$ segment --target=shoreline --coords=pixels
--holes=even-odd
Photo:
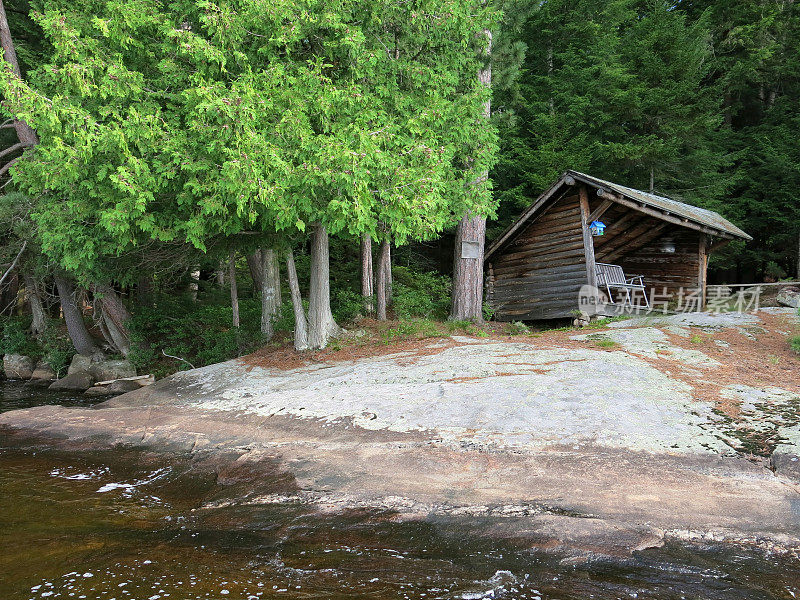
[[[800,553],[800,474],[796,447],[783,442],[768,456],[747,456],[733,450],[727,422],[676,373],[682,368],[701,373],[708,380],[716,369],[717,358],[703,358],[653,334],[669,326],[643,323],[641,327],[617,327],[600,332],[618,341],[612,351],[588,347],[574,337],[561,348],[495,340],[455,340],[431,351],[308,365],[285,371],[235,361],[184,372],[89,408],[42,406],[0,414],[0,434],[20,442],[81,451],[122,446],[190,456],[200,468],[213,468],[222,482],[245,483],[228,502],[244,504],[300,502],[321,511],[375,510],[390,512],[398,519],[460,519],[481,525],[486,535],[514,538],[533,548],[555,549],[579,555],[621,556],[670,541],[739,543],[773,552]],[[794,402],[793,392],[770,387],[739,389],[738,408],[768,396],[767,403]],[[281,492],[259,488],[257,473],[278,470],[292,485]],[[605,391],[582,388],[588,368],[615,383]],[[673,346],[671,352],[646,356],[653,339]],[[794,430],[789,422],[778,432],[791,438]]]

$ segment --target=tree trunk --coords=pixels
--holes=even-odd
[[[12,71],[16,77],[21,79],[21,72],[15,48],[8,23],[3,1],[0,0],[0,43],[4,53],[3,58],[10,64]],[[20,142],[26,146],[35,146],[39,141],[38,137],[34,129],[24,121],[17,119],[14,123],[15,131]]]
[[[259,251],[261,262],[260,269],[262,273],[261,299],[262,303],[261,331],[268,339],[271,338],[274,332],[272,323],[273,319],[278,312],[281,304],[280,289],[280,282],[279,269],[275,252],[271,249],[263,249]]]
[[[393,306],[393,286],[392,267],[392,263],[391,240],[389,239],[387,243],[386,254],[387,256],[384,262],[383,269],[384,267],[385,289],[386,302],[387,308]]]
[[[482,306],[483,302],[483,267],[486,221],[485,217],[473,215],[467,212],[462,218],[457,226],[454,254],[454,268],[451,311],[450,318],[454,320],[468,320],[476,322],[483,322]],[[478,80],[483,86],[491,87],[491,64],[487,57],[491,57],[492,34],[488,29],[483,31],[488,41],[486,50],[487,60],[486,65],[478,71]],[[489,120],[491,114],[491,102],[489,98],[484,105],[484,117]],[[489,176],[485,171],[477,181],[485,181]]]
[[[236,264],[235,266],[236,255],[235,251],[231,249],[228,263],[230,286],[230,291],[232,310],[232,325],[236,328],[240,327],[240,321],[237,284],[236,275]]]
[[[322,224],[314,223],[312,236],[309,304],[308,320],[309,324],[309,344],[311,348],[320,349],[326,346],[330,338],[339,335],[341,330],[334,321],[330,305],[329,248],[329,242],[327,230]]]
[[[258,249],[246,256],[247,263],[254,285],[254,295],[256,295],[263,289],[264,269],[263,264],[262,249]]]
[[[457,229],[454,254],[454,271],[451,313],[450,318],[454,320],[468,320],[481,323],[483,319],[482,309],[483,295],[483,261],[486,221],[485,217],[465,215],[461,220]]]
[[[390,270],[390,245],[388,239],[384,239],[380,245],[378,263],[378,275],[376,281],[377,320],[382,321],[387,321],[387,287],[388,281],[387,274]]]
[[[223,287],[225,283],[225,273],[227,265],[224,260],[219,261],[218,269],[216,270],[214,275],[216,284],[220,287]]]
[[[127,358],[130,351],[130,335],[125,324],[132,316],[112,287],[107,285],[95,285],[93,290],[96,295],[96,302],[99,306],[101,318],[104,326],[102,330],[107,342],[117,351]]]
[[[308,336],[308,321],[301,297],[294,258],[293,252],[290,248],[286,254],[287,272],[290,290],[291,299],[294,311],[295,319],[294,346],[297,351],[303,351],[309,349]]]
[[[363,234],[361,240],[361,268],[362,275],[361,288],[365,311],[368,315],[373,313],[375,309],[373,300],[374,290],[373,256],[372,253],[372,238],[367,234]]]
[[[27,300],[31,309],[32,319],[31,331],[35,337],[45,332],[46,327],[46,320],[45,311],[40,292],[39,285],[31,275],[25,273],[23,277],[25,283]]]
[[[190,282],[188,287],[191,299],[195,302],[198,298],[199,284],[201,272],[199,266],[197,267],[192,267],[192,270],[190,272]]]
[[[88,356],[99,352],[100,350],[89,333],[84,322],[82,312],[79,308],[77,303],[74,285],[64,276],[55,274],[54,278],[57,287],[63,313],[69,336],[76,350],[80,354]]]

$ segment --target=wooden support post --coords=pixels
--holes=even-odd
[[[700,310],[704,310],[706,306],[707,274],[708,260],[708,249],[709,243],[708,236],[704,234],[700,236],[699,243],[699,260],[698,283],[698,288],[700,296]]]
[[[596,290],[597,288],[597,281],[595,267],[594,242],[589,227],[590,223],[588,219],[590,215],[590,210],[588,197],[588,193],[586,185],[581,185],[579,192],[579,199],[584,250],[587,279],[587,283]],[[599,295],[595,290],[595,306],[599,305]]]

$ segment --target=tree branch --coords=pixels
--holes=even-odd
[[[0,152],[0,159],[18,150],[22,149],[26,146],[23,142],[19,142],[1,151]]]
[[[19,159],[19,157],[10,161],[0,169],[0,176],[5,175],[10,169]]]
[[[27,239],[23,244],[20,250],[11,264],[5,273],[0,280],[0,286],[4,282],[7,277],[13,270],[16,266],[19,260],[27,245]]]

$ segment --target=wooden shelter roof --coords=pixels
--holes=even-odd
[[[541,195],[500,236],[489,245],[485,253],[485,260],[502,247],[551,199],[563,197],[574,185],[582,183],[596,190],[596,195],[605,201],[619,204],[661,220],[723,238],[729,239],[738,238],[748,240],[753,238],[715,212],[671,199],[624,186],[572,170],[567,170],[557,182]]]

